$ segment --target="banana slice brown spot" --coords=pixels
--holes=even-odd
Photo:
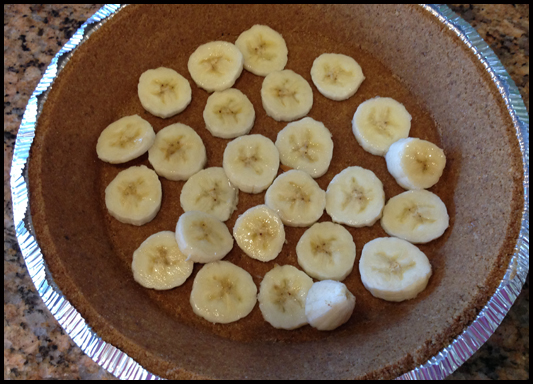
[[[378,267],[372,265],[372,269],[376,271],[386,275],[389,281],[393,277],[401,281],[405,272],[415,267],[416,263],[412,260],[406,263],[401,260],[402,256],[401,254],[389,255],[383,252],[379,252],[375,255],[380,258],[382,263],[386,266]]]

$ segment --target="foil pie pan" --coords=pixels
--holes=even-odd
[[[116,14],[124,6],[107,4],[84,23],[53,59],[28,102],[17,136],[11,171],[11,188],[16,235],[31,278],[39,294],[50,311],[67,333],[82,350],[98,364],[120,379],[162,379],[148,371],[123,352],[100,338],[65,297],[55,283],[47,267],[36,239],[29,208],[28,178],[27,165],[37,121],[53,81],[70,58],[77,47],[105,22]],[[424,9],[459,37],[483,65],[500,92],[514,125],[522,154],[524,178],[524,205],[522,211],[521,230],[514,249],[514,253],[506,272],[496,291],[471,325],[448,346],[424,364],[403,375],[398,379],[442,379],[452,373],[477,351],[495,331],[521,291],[529,270],[529,117],[517,87],[495,54],[474,29],[444,5],[422,5]]]

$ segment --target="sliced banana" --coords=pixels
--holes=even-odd
[[[356,254],[356,246],[350,233],[341,225],[330,222],[316,223],[304,232],[297,244],[296,251],[298,263],[308,275],[318,280],[332,280],[343,281],[351,272],[354,265]]]
[[[240,248],[249,256],[255,259],[265,262],[275,259],[280,253],[285,242],[285,232],[283,223],[277,214],[265,205],[261,205],[250,208],[239,217],[235,223],[233,230],[233,235]]]
[[[292,330],[307,324],[307,319],[305,313],[305,305],[308,292],[313,284],[313,280],[307,275],[293,266],[289,265],[280,266],[276,265],[273,269],[266,273],[260,285],[258,300],[260,309],[264,319],[274,327],[280,329]]]
[[[257,301],[257,288],[250,274],[243,269],[227,261],[216,261],[204,265],[197,274],[194,280],[190,298],[190,303],[193,309],[194,313],[208,321],[214,323],[227,323],[234,322],[248,315],[254,307]]]
[[[398,302],[414,298],[425,289],[432,274],[431,264],[425,254],[412,244],[404,240],[392,237],[390,238],[377,238],[367,243],[363,249],[359,264],[359,268],[363,285],[375,297],[389,301]]]
[[[175,233],[177,243],[181,252],[191,261],[201,263],[207,263],[220,260],[230,252],[233,247],[233,239],[226,225],[215,217],[204,212],[196,211],[189,211],[181,215],[178,220]]]
[[[159,175],[171,180],[186,180],[204,167],[207,161],[206,150],[202,140],[195,130],[188,126],[180,123],[176,123],[168,126],[158,132],[153,146],[149,150],[149,161]]]
[[[266,76],[263,82],[261,90],[262,103],[266,113],[276,121],[292,121],[304,117],[311,110],[313,103],[313,94],[312,89],[308,82],[300,75],[291,70],[273,71]]]
[[[161,183],[156,173],[152,170],[143,165],[131,167],[122,171],[115,177],[107,187],[105,191],[105,202],[108,212],[114,217],[121,222],[138,226],[142,225],[152,220],[157,214],[161,206],[162,194],[162,190]]]
[[[265,204],[272,209],[278,214],[285,225],[296,227],[304,227],[309,226],[315,222],[322,216],[326,203],[326,193],[322,190],[314,179],[305,172],[298,170],[290,170],[278,176],[267,190],[265,197]]]
[[[446,164],[446,158],[443,150],[431,142],[415,138],[401,139],[391,145],[385,157],[388,169],[399,185],[406,189],[412,190],[425,189],[435,185],[441,177]]]
[[[355,137],[359,143],[364,149],[372,154],[380,156],[385,156],[389,148],[392,144],[400,139],[408,137],[411,125],[411,121],[412,117],[403,105],[394,99],[387,97],[376,97],[360,104],[355,113],[352,122],[352,127]]]
[[[328,186],[326,194],[326,211],[331,217],[334,222],[345,224],[354,227],[372,226],[381,216],[385,202],[385,195],[382,183],[373,172],[358,166],[353,166],[345,169],[335,176]]]
[[[221,91],[232,87],[236,80],[242,74],[244,60],[241,52],[235,45],[224,41],[213,41],[202,45],[197,48],[190,57],[188,63],[188,69],[192,78],[198,86],[208,92]]]
[[[326,173],[329,167],[332,158],[333,148],[332,134],[325,126],[322,122],[317,121],[310,117],[306,117],[298,121],[290,123],[282,130],[278,133],[276,143],[275,143],[280,155],[280,160],[283,165],[296,169],[305,171],[314,178],[318,178]]]
[[[124,163],[143,155],[153,145],[156,135],[150,123],[137,115],[132,115],[120,119],[107,126],[101,133],[98,139],[96,149],[98,157],[102,160],[114,164]]]
[[[183,186],[180,196],[180,204],[184,211],[202,211],[213,215],[221,221],[227,221],[236,208],[238,203],[238,190],[229,180],[223,168],[219,167],[211,167],[202,170],[191,176]]]
[[[270,186],[277,174],[280,162],[278,150],[272,141],[263,135],[255,134],[240,137],[228,143],[224,152],[223,161],[223,167],[231,183],[244,192],[251,193],[260,193]]]
[[[182,254],[177,244],[174,232],[170,231],[162,231],[150,236],[137,248],[133,254],[132,269],[134,278],[138,283],[147,288],[152,288],[158,290],[167,290],[182,285],[192,273],[194,262],[190,260],[186,261],[186,256]]]
[[[319,330],[331,331],[337,328],[349,320],[355,307],[356,298],[347,288],[345,284],[331,280],[322,280],[324,281],[315,282],[309,290],[306,300],[305,308],[305,312],[308,323],[313,327]]]
[[[395,236],[413,243],[426,243],[440,237],[449,226],[449,216],[445,205],[439,197],[433,193],[426,190],[415,190],[402,193],[390,199],[384,207],[381,223],[382,228],[391,236]]]
[[[243,55],[244,59],[244,68],[258,76],[265,76],[274,71],[279,71],[284,69],[288,59],[288,50],[282,35],[266,25],[254,25],[253,27],[241,33],[235,43]]]
[[[243,94],[239,89],[231,88],[223,91],[215,92],[209,96],[203,112],[203,116],[206,127],[213,136],[228,139],[244,135],[250,132],[253,126],[255,119],[255,111],[253,106],[245,94]]]
[[[140,77],[138,85],[138,96],[144,109],[156,116],[163,118],[169,118],[183,111],[190,103],[192,99],[192,94],[191,87],[187,79],[173,69],[162,67],[145,71]]]
[[[313,63],[311,70],[311,76],[313,82],[321,94],[330,99],[338,101],[347,99],[354,95],[365,78],[361,67],[353,58],[343,54],[325,53],[316,58]]]

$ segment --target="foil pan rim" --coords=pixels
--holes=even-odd
[[[104,5],[84,23],[54,57],[29,100],[20,125],[15,144],[10,179],[13,208],[13,214],[16,236],[30,276],[39,294],[49,310],[73,341],[94,361],[119,379],[132,379],[159,380],[163,378],[149,372],[125,353],[101,339],[65,297],[55,283],[49,271],[36,240],[29,209],[28,176],[27,167],[30,149],[35,133],[36,124],[46,98],[54,80],[78,46],[126,5]],[[448,346],[424,364],[401,376],[397,379],[443,379],[454,371],[477,351],[495,331],[520,293],[529,271],[529,115],[517,87],[495,54],[474,29],[445,5],[422,5],[423,9],[430,13],[459,37],[481,62],[496,85],[506,105],[514,125],[522,154],[524,177],[524,203],[520,233],[514,250],[514,254],[505,275],[495,293],[470,326]]]

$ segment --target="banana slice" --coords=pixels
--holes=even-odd
[[[278,176],[267,190],[265,197],[265,204],[272,209],[278,214],[285,225],[296,227],[304,227],[309,226],[315,222],[322,216],[326,202],[326,193],[322,190],[314,179],[305,172],[297,170],[290,170]]]
[[[276,121],[292,121],[304,117],[311,110],[313,103],[313,96],[312,89],[308,82],[300,75],[291,70],[273,71],[266,76],[263,82],[261,90],[262,103],[266,113]]]
[[[384,207],[381,223],[382,228],[391,236],[395,236],[413,243],[426,243],[440,237],[449,226],[449,218],[446,207],[440,198],[431,192],[424,190],[416,190],[402,193],[390,199]]]
[[[345,224],[354,227],[372,226],[381,216],[385,202],[385,195],[382,183],[373,172],[358,166],[353,166],[345,169],[335,176],[328,186],[326,194],[326,211],[331,217],[334,222]]]
[[[198,211],[190,211],[181,215],[178,220],[175,233],[177,243],[181,252],[191,261],[201,263],[207,263],[220,260],[230,252],[233,247],[233,239],[228,229],[225,224],[212,215]]]
[[[348,321],[352,314],[355,307],[356,300],[354,295],[347,289],[346,285],[337,281],[328,280],[315,282],[310,289],[306,298],[305,313],[309,324],[316,329],[328,331],[333,330],[337,328]]]
[[[206,106],[203,112],[203,117],[207,128],[213,136],[227,139],[236,137],[247,134],[252,129],[255,119],[255,111],[253,106],[245,94],[237,89],[231,88],[223,91],[213,93],[207,100]]]
[[[308,292],[313,284],[312,279],[303,272],[293,266],[289,265],[280,266],[276,265],[273,269],[266,273],[260,285],[258,300],[260,309],[264,319],[274,327],[280,329],[292,330],[307,324],[307,319],[305,313],[305,305]]]
[[[377,238],[367,243],[363,249],[359,264],[359,268],[363,285],[375,297],[389,301],[398,302],[414,298],[425,289],[432,274],[431,264],[425,254],[409,242],[396,238]]]
[[[242,74],[244,60],[241,52],[235,45],[224,41],[214,41],[202,45],[197,48],[190,57],[188,63],[188,69],[193,79],[198,86],[208,92],[221,91],[232,87],[236,80]]]
[[[338,101],[347,99],[354,95],[365,78],[359,64],[351,57],[341,54],[325,53],[316,58],[313,63],[311,70],[311,76],[313,82],[321,94],[330,99]]]
[[[332,158],[333,148],[332,134],[325,126],[322,122],[317,121],[310,117],[306,117],[298,121],[290,123],[282,130],[278,133],[276,143],[275,143],[280,155],[280,160],[283,165],[296,169],[305,171],[314,178],[318,178],[326,173],[329,167]]]
[[[244,68],[258,76],[265,76],[274,71],[279,71],[284,69],[288,59],[288,50],[285,41],[281,35],[270,27],[263,25],[254,25],[253,27],[241,33],[235,43],[243,55],[244,59]]]
[[[132,269],[134,278],[138,283],[147,288],[152,288],[158,290],[167,290],[182,285],[192,273],[194,262],[186,260],[186,256],[181,253],[177,244],[174,232],[170,231],[163,231],[152,235],[145,240],[133,254]]]
[[[149,161],[159,175],[171,180],[186,180],[199,171],[205,166],[207,160],[205,147],[201,138],[191,127],[180,123],[175,123],[164,128],[157,133],[154,145],[149,150]]]
[[[356,254],[356,246],[350,233],[341,225],[330,222],[315,223],[315,224],[304,232],[297,244],[296,249],[297,259],[299,264],[308,275],[318,280],[332,280],[343,281],[351,272],[354,265]]]
[[[204,265],[199,271],[194,280],[190,298],[190,303],[193,309],[194,313],[208,321],[214,323],[227,323],[234,322],[248,315],[254,307],[257,301],[257,288],[250,274],[243,269],[227,261],[217,261]]]
[[[260,193],[270,186],[277,174],[279,166],[279,154],[277,148],[271,140],[262,135],[256,134],[240,137],[228,143],[224,152],[223,161],[223,167],[231,183],[244,192],[251,193]]]
[[[238,189],[232,185],[222,167],[211,167],[202,170],[191,176],[183,186],[180,196],[180,204],[184,211],[202,211],[213,215],[221,221],[227,221],[236,208],[238,203]]]
[[[425,189],[435,185],[441,177],[446,164],[446,158],[443,150],[431,142],[415,138],[406,138],[398,141],[391,145],[385,157],[388,169],[399,185],[406,189],[412,190]]]
[[[247,255],[255,259],[265,262],[275,259],[280,253],[285,242],[285,232],[283,223],[277,214],[265,205],[259,205],[249,209],[240,216],[236,221],[233,230],[233,235],[239,246]]]
[[[145,71],[140,77],[138,85],[138,95],[143,108],[154,115],[163,118],[169,118],[183,111],[190,103],[192,99],[192,94],[191,87],[187,79],[177,72],[169,68],[160,67],[158,68]]]
[[[380,156],[385,156],[389,148],[392,144],[400,139],[408,137],[411,125],[411,116],[403,105],[392,98],[384,97],[376,97],[360,104],[355,113],[352,122],[352,127],[355,137],[359,143],[364,149],[372,154]]]
[[[137,115],[132,115],[120,119],[112,123],[103,130],[98,139],[96,149],[98,157],[102,160],[114,164],[124,163],[143,155],[153,145],[156,135],[150,123]]]
[[[105,202],[108,212],[114,217],[121,222],[138,226],[142,225],[152,220],[156,215],[160,209],[162,197],[162,188],[157,174],[152,170],[143,165],[131,167],[122,171],[115,177],[107,187],[105,191]]]

